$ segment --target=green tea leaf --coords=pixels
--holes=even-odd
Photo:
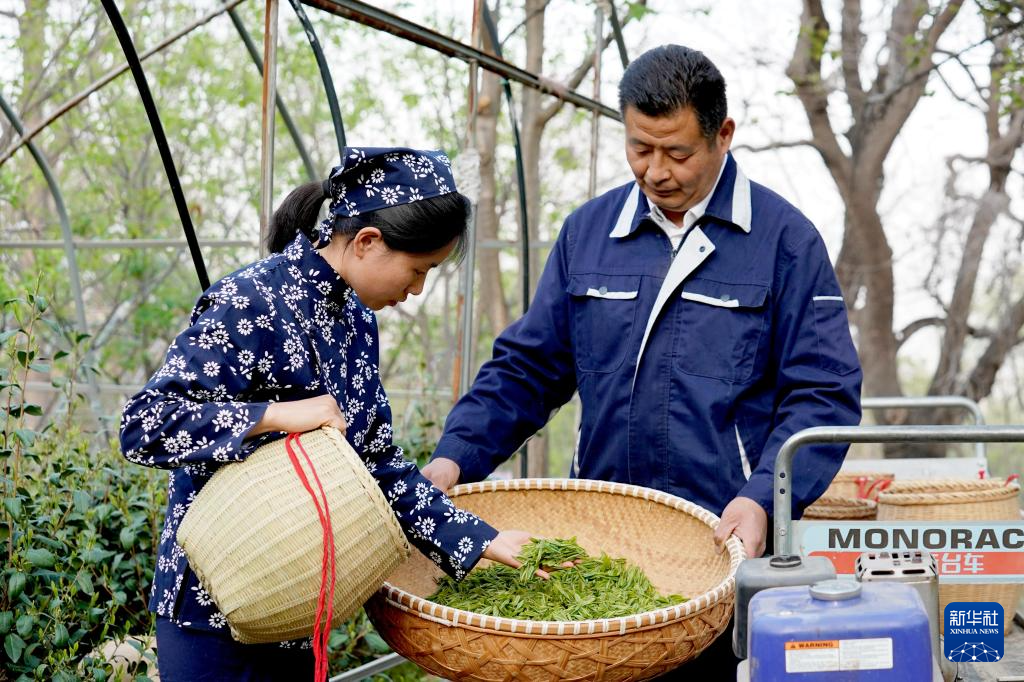
[[[14,519],[18,519],[22,512],[22,501],[20,497],[4,498],[4,506],[7,511]]]
[[[14,429],[13,434],[16,439],[24,445],[30,446],[34,443],[38,432],[25,428]],[[19,408],[19,414],[15,414],[14,411],[17,408],[12,408],[12,416],[19,416],[20,412]],[[31,410],[26,409],[25,413],[31,413]],[[30,408],[36,406],[29,406]]]
[[[569,540],[535,540],[525,546],[517,558],[524,564],[520,570],[497,564],[471,571],[460,583],[446,576],[438,580],[438,590],[427,599],[444,605],[487,615],[532,620],[568,621],[620,617],[666,607],[686,600],[678,595],[660,596],[640,567],[627,564],[626,559],[614,559],[603,554],[599,557],[589,557],[573,538]],[[567,561],[577,562],[574,568],[552,570],[550,580],[542,580],[533,575],[537,567],[556,567]]]
[[[52,637],[51,640],[52,645],[56,648],[63,648],[69,643],[69,633],[66,627],[62,624],[58,624]]]
[[[4,648],[10,660],[16,663],[20,658],[25,648],[25,642],[17,634],[11,633],[6,636],[4,642]]]
[[[115,555],[115,552],[94,547],[84,551],[80,554],[87,563],[98,564]]]
[[[119,539],[122,547],[127,550],[135,544],[136,534],[133,528],[126,527],[121,529],[119,535]]]
[[[95,589],[91,575],[83,571],[77,574],[75,581],[81,591],[87,595],[92,595],[95,593]]]
[[[25,574],[20,572],[15,572],[10,577],[8,583],[8,599],[13,602],[17,597],[21,595],[24,590],[27,578]]]
[[[365,636],[365,640],[373,652],[377,654],[382,654],[390,651],[390,648],[384,640],[375,632],[368,632]]]
[[[50,550],[42,548],[34,548],[28,550],[25,554],[28,561],[34,566],[41,568],[52,568],[56,562],[55,556]]]
[[[21,637],[25,637],[29,636],[35,623],[35,618],[27,614],[18,618],[16,622],[15,628],[17,632]]]

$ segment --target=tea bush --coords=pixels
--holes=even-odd
[[[159,509],[164,503],[163,486],[155,472],[129,465],[101,435],[80,429],[76,414],[83,401],[75,377],[92,370],[82,360],[88,338],[68,331],[49,316],[46,298],[33,294],[3,303],[4,328],[0,335],[0,406],[3,509],[0,524],[0,551],[6,554],[0,588],[0,635],[3,639],[0,667],[10,679],[70,680],[107,678],[111,667],[89,652],[108,639],[149,632],[153,620],[146,609],[146,590],[154,565]],[[27,389],[29,377],[52,376],[58,395],[46,414]],[[43,342],[52,349],[47,357],[40,351]]]

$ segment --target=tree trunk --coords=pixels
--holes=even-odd
[[[541,192],[540,161],[542,136],[548,119],[544,115],[541,99],[547,96],[531,88],[522,88],[522,111],[520,121],[522,154],[524,170],[528,228],[531,245],[539,240]],[[543,64],[545,33],[544,25],[547,0],[525,0],[526,24],[526,69],[534,73],[543,74]],[[537,249],[533,248],[529,252],[530,289],[532,293],[540,275],[541,266]]]
[[[539,238],[541,187],[540,167],[541,142],[547,119],[543,118],[542,100],[543,94],[531,88],[523,88],[520,127],[521,150],[524,169],[527,221],[530,244],[535,245]],[[546,0],[526,0],[524,11],[526,15],[526,69],[534,73],[543,73],[543,64],[545,32],[544,27]],[[548,475],[549,441],[543,430],[528,442],[528,468],[530,477],[543,477]],[[529,288],[532,296],[541,272],[541,265],[538,249],[531,248],[528,255],[529,271]]]
[[[498,218],[496,192],[495,150],[497,143],[497,118],[501,108],[501,87],[499,78],[490,72],[482,71],[476,126],[477,136],[477,149],[480,155],[480,190],[477,207],[476,222],[478,237],[481,241],[498,239]],[[478,271],[480,290],[477,318],[482,330],[485,319],[488,324],[491,339],[495,337],[509,324],[509,309],[503,288],[498,248],[478,248]]]

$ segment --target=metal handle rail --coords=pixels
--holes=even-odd
[[[774,546],[776,555],[792,555],[792,499],[791,484],[792,460],[797,450],[802,446],[818,443],[962,443],[977,442],[986,443],[999,442],[1003,443],[1024,442],[1024,426],[853,426],[849,427],[814,427],[797,432],[784,443],[779,451],[775,465],[774,488]]]
[[[865,409],[922,409],[940,407],[955,407],[968,411],[977,425],[985,425],[985,420],[979,404],[972,399],[960,396],[939,396],[895,397],[875,397],[862,399],[861,406]],[[978,441],[975,445],[975,454],[979,464],[983,469],[986,459],[986,451],[985,444]]]

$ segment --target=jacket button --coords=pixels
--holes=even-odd
[[[700,246],[698,250],[699,250],[700,253],[704,253],[706,251],[706,247],[704,246]]]
[[[602,286],[598,289],[598,293],[601,295],[606,295],[608,291],[607,287],[606,286]]]
[[[721,301],[725,302],[730,300],[730,295],[728,294],[724,294],[720,297]]]

